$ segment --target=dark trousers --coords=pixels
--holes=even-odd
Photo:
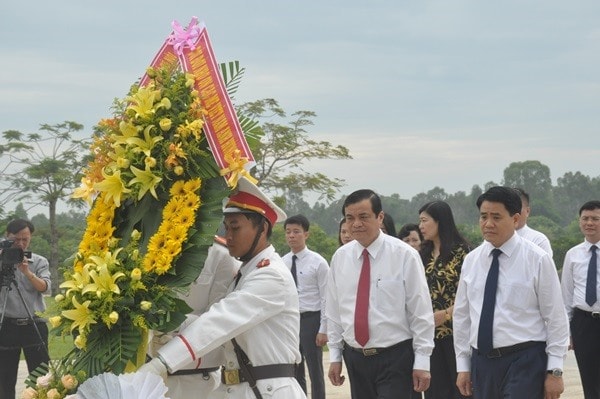
[[[544,384],[547,374],[547,356],[545,352],[546,343],[540,342],[534,346],[502,357],[489,358],[485,355],[479,354],[478,350],[473,350],[471,361],[471,377],[474,399],[544,399]]]
[[[406,340],[390,349],[371,356],[366,356],[347,347],[344,348],[343,355],[351,387],[351,399],[402,399],[411,397],[413,390],[412,371],[413,373],[414,354],[412,346],[412,340]]]
[[[300,319],[300,351],[303,359],[297,369],[296,374],[296,379],[306,394],[305,364],[308,369],[311,382],[311,399],[325,399],[325,385],[322,355],[322,347],[316,346],[316,337],[319,331],[320,325],[320,312],[302,312]]]
[[[435,345],[430,360],[431,381],[429,389],[425,393],[425,399],[460,399],[465,398],[460,393],[456,385],[457,374],[456,367],[456,361],[452,335],[433,340]]]
[[[23,350],[28,369],[30,373],[34,370],[42,363],[47,363],[49,360],[47,348],[48,336],[48,329],[46,323],[42,322],[36,323],[42,337],[44,343],[41,343],[33,324],[23,325],[16,325],[9,320],[5,318],[1,327],[0,334],[0,399],[11,399],[15,398],[15,388],[17,380],[21,350]]]
[[[585,399],[600,399],[600,319],[591,317],[591,314],[575,309],[571,322],[571,329],[574,351],[580,374]]]

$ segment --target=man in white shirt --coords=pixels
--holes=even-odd
[[[520,237],[515,231],[522,205],[518,193],[510,187],[492,187],[478,198],[477,203],[480,212],[479,223],[485,241],[465,257],[463,264],[454,307],[453,320],[454,339],[458,370],[457,384],[462,394],[478,399],[523,398],[556,399],[563,391],[562,368],[568,345],[568,323],[561,296],[556,295],[560,285],[555,266],[549,254],[530,241]]]
[[[570,249],[566,254],[563,266],[562,277],[562,292],[571,327],[571,346],[575,353],[584,392],[585,399],[600,399],[600,303],[598,299],[599,286],[598,281],[598,274],[600,251],[600,201],[594,200],[585,203],[579,210],[579,226],[585,238],[584,242]]]
[[[325,399],[325,386],[322,356],[322,348],[327,342],[327,336],[325,312],[326,285],[329,266],[326,260],[319,254],[307,248],[306,241],[309,236],[310,223],[304,215],[296,215],[288,218],[284,223],[286,241],[291,250],[282,258],[284,262],[290,269],[298,290],[300,317],[300,351],[308,369],[311,383],[311,399]],[[306,393],[306,385],[304,361],[301,361],[295,376]]]
[[[417,251],[399,239],[385,234],[380,230],[383,214],[380,197],[371,190],[358,190],[349,195],[344,202],[343,211],[347,227],[351,229],[354,240],[339,248],[333,256],[327,284],[326,312],[330,357],[329,377],[333,385],[338,386],[345,382],[341,373],[343,356],[351,384],[352,399],[374,398],[412,397],[412,391],[424,392],[430,384],[429,360],[433,347],[434,324],[432,307],[422,262]]]
[[[522,206],[520,213],[520,217],[517,224],[517,233],[522,237],[531,241],[540,247],[550,255],[550,257],[553,257],[553,251],[548,237],[540,231],[533,229],[527,225],[527,221],[530,214],[530,195],[521,188],[515,188],[521,198]]]
[[[238,180],[237,190],[228,198],[223,211],[224,215],[225,236],[230,254],[243,262],[237,275],[226,296],[211,307],[158,351],[157,356],[139,369],[166,377],[167,372],[172,373],[199,359],[219,346],[224,345],[225,364],[222,374],[222,383],[227,385],[225,397],[233,399],[269,398],[274,399],[306,399],[305,395],[295,378],[295,369],[301,358],[299,351],[299,313],[298,296],[292,276],[270,242],[273,226],[276,222],[285,220],[285,213],[244,176]]]

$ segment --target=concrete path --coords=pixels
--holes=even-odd
[[[573,352],[569,351],[565,364],[564,376],[565,386],[565,391],[561,397],[563,399],[579,399],[583,398],[583,392],[581,387],[579,374]],[[349,381],[346,381],[342,387],[335,387],[331,385],[327,377],[326,378],[326,390],[328,399],[350,399],[349,386]],[[21,398],[21,393],[24,388],[24,381],[27,376],[27,369],[25,361],[20,361],[19,375],[17,387],[17,399]],[[329,367],[328,361],[326,361],[325,368],[326,375]],[[324,357],[327,358],[328,354],[324,354]]]

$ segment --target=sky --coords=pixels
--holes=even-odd
[[[101,118],[109,117],[113,98],[122,98],[144,71],[171,30],[173,19],[185,26],[194,15],[206,24],[218,62],[239,61],[246,70],[235,103],[274,97],[289,114],[303,109],[318,114],[308,132],[311,138],[346,146],[354,159],[311,162],[307,170],[346,180],[341,194],[368,187],[383,195],[397,194],[406,199],[439,185],[449,193],[469,191],[474,184],[501,183],[503,170],[513,161],[538,160],[549,167],[554,182],[568,171],[599,177],[600,75],[600,3],[596,0],[574,2],[513,0],[497,2],[474,0],[438,1],[337,1],[213,1],[63,0],[54,1],[4,1],[0,6],[0,132],[13,129],[26,133],[36,132],[40,124],[54,124],[69,120],[84,124],[86,137]]]

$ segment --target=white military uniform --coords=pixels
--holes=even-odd
[[[215,236],[215,243],[209,248],[208,253],[203,269],[195,282],[191,284],[189,294],[183,298],[193,310],[184,325],[188,325],[199,316],[208,310],[210,306],[217,302],[225,296],[239,268],[241,262],[232,257],[226,248],[224,239]],[[169,390],[167,394],[171,399],[185,399],[193,397],[213,399],[225,398],[221,387],[221,378],[220,371],[213,371],[209,373],[201,373],[185,375],[169,375],[165,382]],[[217,368],[225,364],[225,360],[223,352],[223,347],[219,347],[196,361],[185,365],[182,370],[206,369]]]
[[[297,291],[291,274],[273,247],[269,246],[240,267],[241,277],[236,285],[232,284],[231,291],[227,296],[212,306],[196,320],[182,331],[180,335],[169,342],[157,352],[171,371],[180,370],[224,344],[226,360],[225,369],[239,369],[238,362],[231,341],[233,337],[245,352],[253,366],[259,366],[277,364],[294,364],[300,362],[299,343],[299,308]],[[302,399],[307,397],[293,376],[258,380],[257,386],[263,398],[286,399]],[[226,386],[225,398],[256,398],[247,382]]]

